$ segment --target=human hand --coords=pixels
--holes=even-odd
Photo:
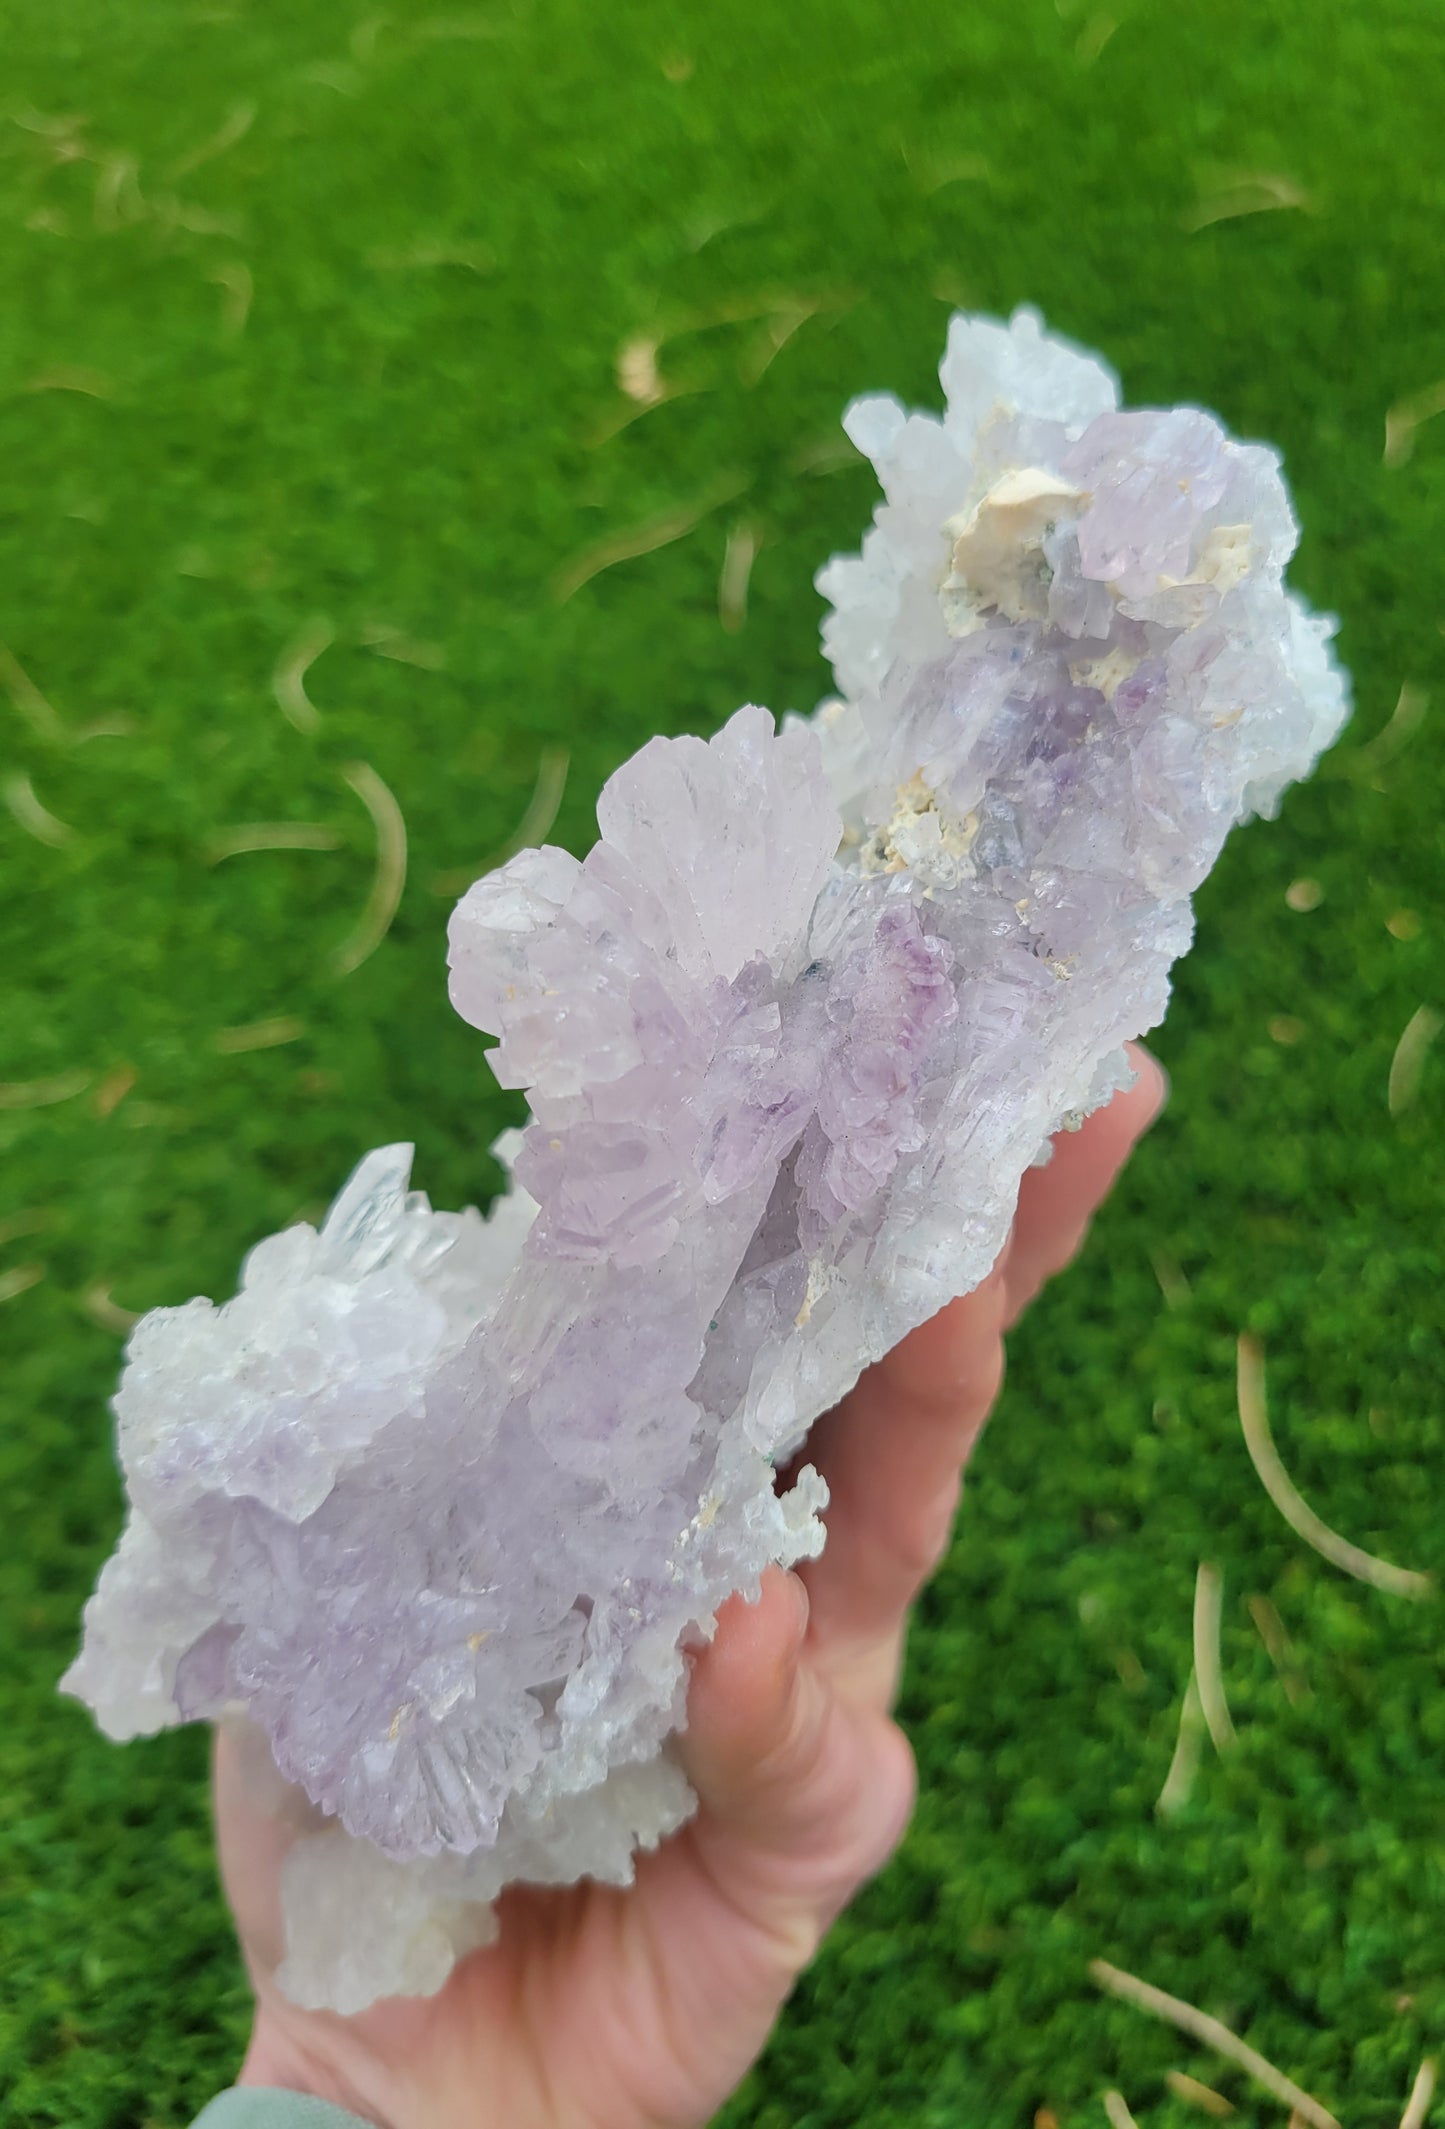
[[[278,1876],[290,1833],[260,1806],[243,1776],[238,1738],[222,1729],[216,1749],[216,1816],[222,1871],[258,2000],[254,2031],[239,2082],[309,2091],[391,2129],[701,2129],[742,2077],[833,1919],[899,1843],[916,1786],[911,1749],[892,1717],[912,1602],[947,1548],[964,1465],[1003,1379],[1003,1334],[1048,1277],[1070,1260],[1132,1146],[1163,1105],[1165,1077],[1145,1051],[1133,1049],[1139,1081],[1057,1144],[1051,1163],[1026,1175],[1010,1239],[988,1279],[897,1346],[811,1433],[805,1452],[830,1485],[827,1550],[796,1573],[769,1570],[756,1606],[734,1597],[694,1669],[679,1755],[701,1802],[694,1820],[638,1863],[633,1887],[510,1888],[499,1901],[500,1939],[462,1961],[435,1997],[388,2000],[353,2018],[301,2010],[281,1995],[272,1978],[281,1953]]]

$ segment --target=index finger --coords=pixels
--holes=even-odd
[[[1002,1260],[979,1286],[932,1317],[862,1376],[852,1392],[814,1428],[805,1453],[829,1484],[828,1539],[822,1555],[799,1570],[810,1592],[812,1649],[840,1690],[882,1707],[892,1706],[908,1610],[949,1544],[964,1464],[1002,1385],[1007,1291]]]
[[[1054,1136],[1052,1156],[1043,1167],[1028,1170],[1021,1185],[1007,1269],[1008,1325],[1012,1325],[1046,1282],[1071,1261],[1082,1245],[1090,1223],[1135,1144],[1160,1113],[1167,1095],[1167,1078],[1161,1066],[1143,1046],[1133,1042],[1127,1047],[1137,1078],[1073,1132],[1063,1131]]]
[[[948,1547],[966,1461],[996,1398],[1004,1371],[1003,1333],[1046,1277],[1070,1260],[1131,1148],[1163,1103],[1164,1075],[1145,1052],[1137,1051],[1138,1080],[1072,1133],[1060,1135],[1052,1162],[1026,1176],[1013,1233],[994,1270],[974,1291],[946,1307],[862,1376],[852,1392],[814,1428],[805,1453],[829,1485],[828,1541],[822,1556],[802,1569],[812,1604],[811,1646],[840,1687],[887,1706],[896,1688],[908,1608]]]

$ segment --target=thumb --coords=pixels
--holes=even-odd
[[[914,1801],[916,1778],[911,1750],[901,1731],[884,1714],[840,1701],[808,1653],[808,1593],[796,1574],[768,1569],[756,1605],[735,1597],[721,1610],[716,1639],[696,1662],[679,1756],[703,1806],[692,1832],[698,1857],[730,1902],[780,1942],[794,1972],[808,1962],[828,1925],[861,1884],[882,1867],[902,1836]]]

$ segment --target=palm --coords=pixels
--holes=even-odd
[[[756,2056],[791,1986],[836,1913],[890,1854],[905,1826],[914,1791],[911,1752],[891,1717],[911,1602],[947,1544],[964,1462],[996,1395],[1003,1368],[1002,1334],[1047,1277],[1069,1260],[1131,1146],[1161,1105],[1163,1076],[1140,1052],[1141,1079],[1027,1177],[1011,1239],[988,1281],[908,1338],[814,1429],[806,1451],[830,1484],[827,1551],[794,1576],[772,1569],[756,1607],[733,1599],[694,1674],[681,1753],[702,1805],[689,1827],[639,1862],[634,1887],[512,1888],[501,1901],[499,1942],[463,1961],[435,1998],[388,2001],[353,2019],[296,2010],[270,1979],[280,1953],[276,1880],[289,1835],[283,1821],[258,1808],[233,1736],[217,1745],[217,1824],[223,1871],[258,1996],[258,2021],[242,2081],[308,2088],[383,2123],[442,2129],[504,2121],[515,2129],[623,2129],[705,2123]],[[886,1425],[888,1458],[876,1452]]]

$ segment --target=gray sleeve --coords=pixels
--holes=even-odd
[[[361,2118],[312,2096],[280,2088],[250,2087],[230,2087],[211,2100],[192,2124],[192,2129],[375,2129]]]

